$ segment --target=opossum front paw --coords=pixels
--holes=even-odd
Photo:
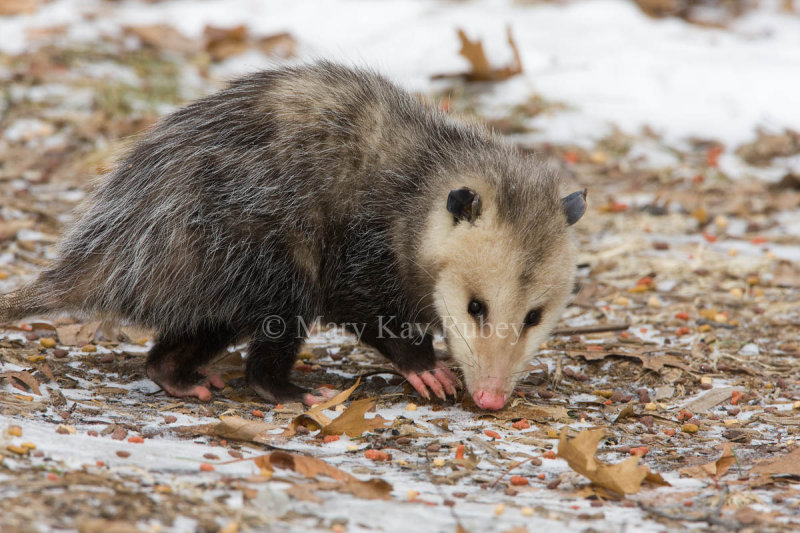
[[[400,372],[421,396],[430,400],[429,388],[439,399],[445,400],[447,394],[454,396],[456,395],[456,390],[459,386],[459,380],[452,371],[441,362],[438,362],[435,368],[432,370],[419,373],[412,371],[404,372]]]

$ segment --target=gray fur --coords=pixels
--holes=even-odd
[[[357,307],[354,319],[388,312],[436,323],[429,298],[435,273],[422,271],[414,260],[419,252],[420,233],[431,210],[443,209],[448,190],[460,187],[465,176],[478,177],[496,189],[499,215],[517,230],[519,245],[529,253],[532,264],[550,249],[549,235],[564,235],[567,223],[561,208],[558,180],[539,165],[521,155],[481,127],[464,124],[418,100],[375,73],[323,63],[265,71],[235,81],[227,89],[193,103],[168,116],[148,132],[90,196],[58,247],[58,259],[33,285],[0,299],[0,320],[16,319],[34,313],[65,311],[104,316],[155,328],[163,335],[184,335],[208,326],[231,325],[239,338],[255,336],[263,318],[273,314],[348,319],[346,306]]]

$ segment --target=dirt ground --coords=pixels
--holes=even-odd
[[[591,147],[526,142],[529,119],[541,113],[561,113],[566,107],[533,94],[527,103],[484,118],[481,100],[504,83],[446,79],[430,97],[452,113],[475,115],[566,174],[574,187],[589,188],[589,211],[576,227],[580,240],[579,288],[554,335],[533,360],[510,405],[495,414],[478,410],[467,396],[443,403],[421,399],[377,353],[336,332],[318,330],[304,349],[295,371],[297,383],[347,391],[325,410],[266,404],[245,387],[238,348],[214,364],[227,383],[209,403],[168,397],[143,374],[150,332],[67,317],[3,324],[0,331],[0,531],[150,531],[364,531],[523,532],[545,527],[583,531],[798,530],[800,521],[800,176],[789,172],[769,181],[757,177],[780,168],[774,162],[800,154],[800,135],[793,131],[754,134],[751,144],[724,146],[714,139],[695,139],[680,146],[669,145],[652,131],[610,133]],[[59,41],[61,29],[41,33],[42,47],[16,55],[0,54],[0,293],[31,279],[53,256],[55,243],[89,184],[112,166],[114,157],[167,109],[220,87],[215,65],[253,48],[279,59],[295,53],[292,35],[254,36],[234,30],[212,29],[198,42],[161,26],[129,28],[124,35],[88,46]],[[749,171],[733,177],[719,168],[722,155],[735,155]]]

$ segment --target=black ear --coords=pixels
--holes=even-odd
[[[582,191],[577,191],[570,194],[562,199],[562,206],[567,219],[568,225],[572,225],[582,217],[586,209],[586,202],[587,190],[585,189]]]
[[[463,220],[470,222],[474,222],[480,214],[481,208],[481,197],[477,192],[467,187],[453,190],[448,195],[446,209],[455,217],[456,221]]]

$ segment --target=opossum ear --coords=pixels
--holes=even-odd
[[[567,219],[568,225],[571,225],[578,221],[583,215],[586,209],[586,202],[587,190],[585,189],[582,191],[577,191],[570,194],[562,199],[562,206]]]
[[[481,208],[481,197],[477,192],[467,187],[453,190],[449,193],[446,206],[447,211],[453,214],[456,223],[463,219],[469,222],[474,222],[480,214]]]

